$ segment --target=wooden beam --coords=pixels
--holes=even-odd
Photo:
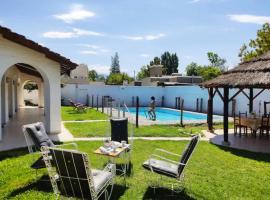
[[[226,87],[224,89],[224,108],[223,117],[224,117],[223,121],[224,125],[223,123],[224,129],[224,144],[228,144],[229,143],[228,138],[228,122],[229,106],[229,89],[230,88]]]
[[[259,96],[265,89],[262,89],[261,91],[256,94],[253,98],[253,100]]]
[[[239,89],[229,100],[230,101],[232,101],[238,94],[242,92],[243,89]]]
[[[249,95],[249,113],[253,112],[253,104],[254,96],[253,98],[254,94],[253,91],[254,93],[253,88],[248,89],[250,90]]]
[[[208,130],[211,132],[213,132],[213,95],[214,97],[213,92],[213,88],[210,88],[209,91],[208,107],[207,110],[207,116]]]
[[[218,88],[216,88],[216,91],[222,100],[223,102],[224,100],[224,98]]]
[[[249,99],[250,98],[243,89],[241,92]]]

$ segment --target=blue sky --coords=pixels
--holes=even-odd
[[[42,1],[30,0],[9,0],[1,3],[0,10],[0,24],[9,28],[69,58],[78,63],[86,63],[90,69],[94,69],[103,74],[108,74],[112,56],[115,52],[119,52],[121,70],[133,76],[134,69],[137,73],[141,66],[147,64],[155,56],[159,56],[165,51],[176,52],[179,58],[179,72],[184,72],[185,66],[193,61],[202,64],[208,64],[206,53],[212,50],[228,60],[227,64],[230,68],[240,62],[237,56],[240,46],[256,36],[256,32],[264,22],[270,22],[270,0],[264,0],[158,0],[82,0],[78,1],[64,0],[46,0]]]

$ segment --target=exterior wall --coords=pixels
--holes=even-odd
[[[12,66],[17,63],[25,63],[30,65],[38,70],[42,76],[44,81],[45,110],[45,114],[46,128],[49,133],[59,133],[61,130],[61,114],[60,77],[60,67],[59,63],[53,61],[45,57],[44,55],[33,50],[22,46],[18,44],[5,39],[0,35],[0,77],[2,77],[8,69]],[[0,105],[2,100],[0,98]],[[1,138],[1,131],[0,133],[0,140]],[[2,86],[0,88],[2,91]]]
[[[110,96],[117,100],[124,101],[128,106],[132,106],[132,96],[140,96],[140,106],[147,106],[149,102],[150,96],[155,96],[159,107],[161,104],[161,99],[163,95],[165,99],[165,107],[175,108],[175,98],[180,97],[184,99],[184,108],[187,110],[196,111],[196,104],[197,98],[203,99],[203,112],[207,112],[208,93],[207,89],[203,89],[198,86],[170,86],[166,87],[136,86],[101,86],[79,85],[78,86],[70,84],[61,89],[61,94],[64,99],[72,98],[75,101],[87,104],[87,94],[91,102],[91,96],[94,95],[94,105],[96,105],[96,95],[100,96],[99,101],[99,106],[101,103],[101,96],[109,95]],[[263,112],[263,101],[270,101],[270,93],[267,89],[254,100],[254,110],[256,113]],[[248,100],[243,94],[239,94],[236,99],[236,112],[243,112],[248,111]],[[217,93],[214,98],[214,114],[223,114],[223,103]],[[233,88],[230,92],[230,96],[234,96],[232,95],[239,90]],[[229,108],[229,113],[231,116],[232,110],[232,104],[230,101]],[[254,97],[260,90],[255,88],[254,93]],[[270,104],[267,110],[270,111]],[[246,93],[250,92],[247,89]],[[261,101],[261,108],[259,105]],[[220,89],[221,93],[224,92]]]
[[[154,65],[149,68],[150,76],[151,77],[161,77],[163,73],[163,69],[162,65]]]

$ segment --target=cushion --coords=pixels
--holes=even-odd
[[[155,171],[157,173],[165,175],[172,177],[178,177],[178,165],[174,164],[161,160],[153,159],[149,159],[143,163],[143,167],[147,169],[147,170],[151,170],[150,167],[151,164],[153,171]]]
[[[180,160],[180,163],[186,164],[188,161],[191,155],[194,150],[197,143],[198,143],[199,138],[198,134],[197,136],[193,136],[183,153]],[[185,165],[179,165],[179,170],[178,168],[179,174],[181,174],[185,167]]]
[[[113,178],[113,174],[111,172],[105,171],[95,169],[91,169],[92,173],[94,185],[95,190],[98,192],[103,188],[104,184],[109,181]]]
[[[55,146],[51,140],[48,136],[45,130],[45,128],[42,122],[36,122],[38,123],[28,124],[30,125],[25,125],[25,128],[27,132],[33,141],[36,146],[40,149],[43,146],[53,147]]]

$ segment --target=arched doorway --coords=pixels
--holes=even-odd
[[[30,81],[26,81],[23,85],[23,98],[24,106],[28,106],[35,107],[39,106],[39,94],[38,96],[39,91],[38,84],[34,81],[28,80]]]

